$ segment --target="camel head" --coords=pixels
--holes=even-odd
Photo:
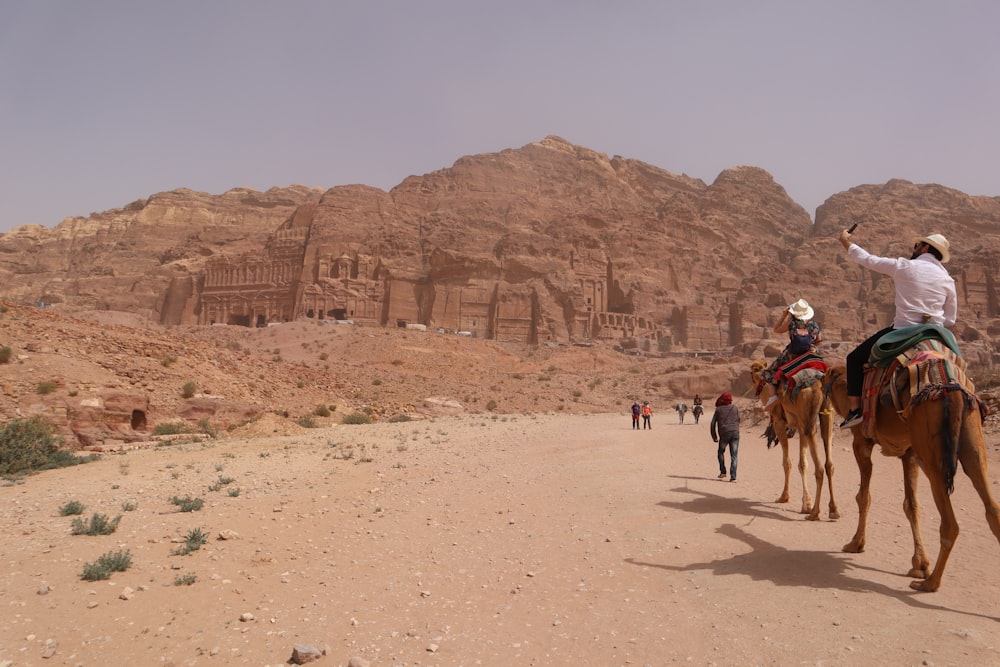
[[[761,372],[768,366],[764,360],[757,359],[752,362],[750,367],[751,377],[755,383],[759,381]]]

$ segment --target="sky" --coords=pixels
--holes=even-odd
[[[259,189],[296,184],[325,188],[358,182],[388,190],[405,178],[449,167],[461,156],[521,147],[551,134],[605,154],[633,158],[710,183],[726,168],[745,164],[764,168],[811,214],[827,198],[852,187],[900,178],[919,183],[937,183],[974,195],[1000,196],[1000,3],[993,0],[756,0],[679,1],[507,0],[232,0],[110,1],[0,0],[0,233],[28,223],[53,227],[66,217],[90,215],[179,187],[217,194],[238,186]]]

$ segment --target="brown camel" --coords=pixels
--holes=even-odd
[[[875,419],[875,439],[864,437],[861,424],[852,428],[854,454],[861,473],[861,482],[858,494],[859,522],[855,535],[842,551],[856,553],[865,549],[867,516],[871,501],[870,486],[872,471],[871,455],[875,444],[880,444],[884,455],[900,457],[903,465],[904,495],[904,512],[910,523],[914,546],[909,576],[920,579],[909,583],[912,589],[929,592],[938,591],[948,557],[960,532],[949,496],[959,462],[984,504],[988,525],[1000,542],[1000,508],[990,495],[986,453],[982,429],[982,417],[978,407],[962,390],[948,390],[941,397],[913,404],[905,422],[892,406],[879,405]],[[940,547],[937,561],[932,571],[922,542],[916,488],[919,467],[929,479],[934,500],[940,515]],[[845,366],[836,366],[826,373],[823,384],[840,416],[846,416],[848,405]],[[908,388],[901,396],[905,406],[910,399]]]
[[[782,461],[784,472],[784,488],[776,502],[783,503],[789,501],[791,462],[789,454],[788,429],[795,429],[799,435],[799,472],[802,479],[802,498],[801,513],[808,514],[807,520],[819,520],[822,490],[824,483],[824,472],[829,482],[829,518],[834,521],[840,517],[834,494],[833,480],[834,468],[831,451],[833,420],[832,410],[821,384],[817,382],[801,390],[794,400],[784,391],[779,392],[779,402],[772,409],[773,427],[782,451]],[[811,499],[806,479],[807,465],[805,454],[807,447],[813,460],[816,482],[815,505]],[[766,367],[765,361],[757,360],[751,364],[751,373],[754,383],[760,382],[761,373]],[[825,463],[821,466],[816,441],[817,426],[823,439]],[[771,385],[766,382],[758,399],[765,403],[772,393]]]

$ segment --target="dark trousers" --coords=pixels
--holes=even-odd
[[[863,387],[864,367],[870,356],[872,349],[879,338],[894,329],[890,326],[875,333],[856,347],[848,355],[846,360],[847,388],[848,395],[854,397],[861,397]]]
[[[728,445],[730,456],[730,478],[735,480],[737,475],[738,454],[739,444],[739,432],[734,433],[723,433],[719,435],[718,448],[718,459],[720,470],[720,474],[724,476],[726,474],[725,457],[725,451]]]
[[[643,415],[643,429],[647,428],[651,429],[651,416],[645,415]]]
[[[639,416],[637,415],[633,415],[632,420],[632,428],[634,429],[638,429],[640,428],[639,423]]]

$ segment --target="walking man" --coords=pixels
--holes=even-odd
[[[729,477],[731,482],[736,482],[739,442],[739,427],[740,421],[738,407],[732,404],[732,396],[730,392],[725,392],[717,398],[715,410],[710,425],[710,432],[713,442],[719,443],[717,453],[720,472],[718,479],[726,479],[725,450],[728,445],[730,457]]]

